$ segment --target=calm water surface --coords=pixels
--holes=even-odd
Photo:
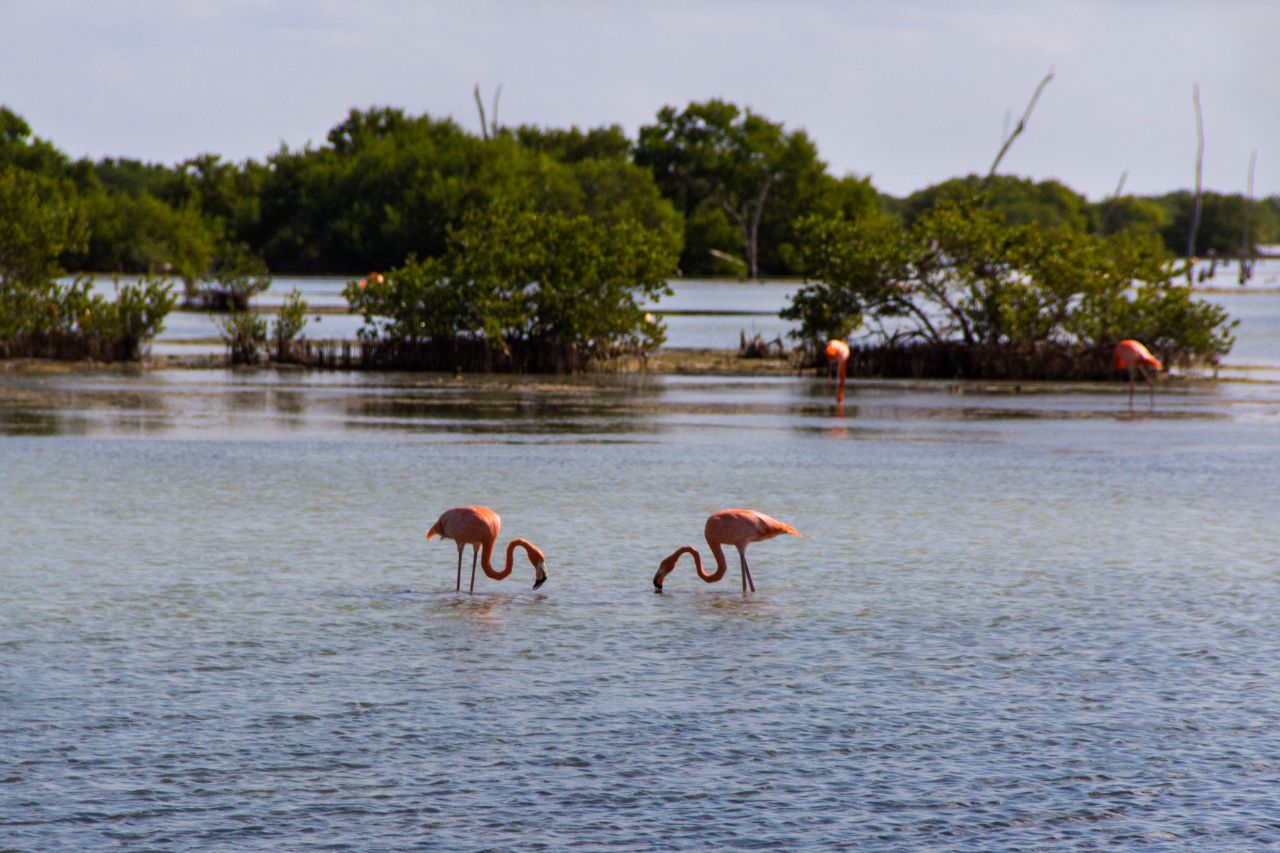
[[[0,373],[0,848],[24,850],[601,849],[1233,849],[1280,846],[1280,524],[1280,385],[1256,382],[1172,383],[1130,415],[1122,386],[978,386],[949,383],[856,383],[840,415],[814,378],[453,378],[280,372],[160,371],[139,374]],[[527,563],[501,584],[480,577],[475,595],[454,593],[456,551],[422,533],[445,507],[484,502],[503,514],[503,537],[527,536],[547,551],[550,581],[535,594]],[[704,585],[685,562],[656,596],[650,582],[659,560],[680,544],[699,544],[705,515],[733,505],[759,508],[804,532],[751,547],[757,595],[741,594],[735,567],[721,584]]]

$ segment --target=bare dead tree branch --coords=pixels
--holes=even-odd
[[[1031,114],[1042,92],[1049,82],[1053,79],[1054,74],[1051,69],[1037,87],[1020,120],[1005,140],[990,168],[986,178],[989,179],[994,175],[998,166],[1014,141],[1024,130]]]
[[[749,238],[750,251],[751,277],[756,278],[759,273],[759,230],[761,218],[774,177],[772,172],[766,180],[757,198],[755,208],[753,213]]]
[[[1252,275],[1254,261],[1253,256],[1253,248],[1249,239],[1249,217],[1253,201],[1254,185],[1254,177],[1257,155],[1256,149],[1251,152],[1248,174],[1246,201],[1244,208],[1242,237],[1240,251],[1239,284],[1244,285]]]
[[[1121,175],[1117,185],[1111,197],[1114,200],[1119,198],[1123,191],[1127,178],[1128,173],[1125,169]]]
[[[481,134],[483,140],[487,141],[489,137],[485,111],[478,83],[474,87],[473,92],[479,115]]]
[[[1101,226],[1102,234],[1110,233],[1109,229],[1113,216],[1115,206],[1123,191],[1127,178],[1128,173],[1125,169],[1121,175],[1116,187],[1104,206]]]
[[[771,172],[766,177],[753,206],[748,202],[741,202],[743,210],[739,210],[730,200],[728,194],[721,194],[721,206],[737,225],[742,233],[748,277],[753,279],[758,277],[759,238],[758,233],[763,210],[775,176]]]
[[[1193,273],[1193,266],[1192,259],[1196,256],[1195,247],[1201,215],[1202,192],[1201,188],[1204,139],[1199,87],[1198,83],[1193,85],[1193,103],[1195,111],[1198,142],[1195,173],[1195,191],[1191,222],[1189,230],[1186,256],[1187,260],[1187,274],[1188,284],[1192,283]]]
[[[744,274],[748,267],[746,262],[740,258],[736,256],[720,250],[712,248],[708,250],[709,254],[721,260],[735,265],[742,268]]]
[[[499,101],[503,85],[499,84],[496,88],[492,108],[492,124],[491,129],[492,135],[496,136],[499,128],[498,113],[498,109]]]

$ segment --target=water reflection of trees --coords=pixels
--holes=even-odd
[[[63,413],[17,409],[0,409],[0,435],[11,436],[51,436],[71,434],[82,434],[87,431],[82,422],[73,426]]]
[[[82,385],[56,385],[43,388],[5,389],[5,406],[0,409],[0,435],[80,436],[96,432],[123,433],[150,431],[167,426],[169,409],[163,396],[159,394],[115,389],[96,389]]]
[[[538,379],[528,383],[496,388],[484,384],[459,388],[436,388],[414,392],[411,388],[393,394],[357,396],[346,401],[345,413],[351,426],[449,433],[478,434],[511,433],[526,435],[564,434],[569,435],[599,434],[610,435],[653,431],[651,407],[645,403],[656,393],[648,383],[629,383],[612,386],[538,384]]]

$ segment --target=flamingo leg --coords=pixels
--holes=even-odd
[[[739,550],[742,576],[742,589],[745,594],[749,584],[750,591],[754,593],[755,589],[754,585],[745,556],[745,548]]]
[[[474,585],[479,545],[473,545],[473,563],[471,573],[470,592],[474,594]]]
[[[1130,366],[1128,371],[1129,385],[1129,407],[1132,412],[1133,407],[1135,370],[1133,366]]]
[[[1149,392],[1149,407],[1154,408],[1154,382],[1146,366],[1147,365],[1140,365],[1139,368],[1148,386]]]
[[[455,591],[460,591],[461,570],[464,545],[459,542],[457,548],[458,552],[457,573],[457,578]]]

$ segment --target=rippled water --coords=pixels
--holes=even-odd
[[[143,374],[0,372],[0,848],[25,850],[170,849],[1036,849],[1057,848],[1231,849],[1280,845],[1280,591],[1276,505],[1280,484],[1280,386],[1266,383],[1171,383],[1130,415],[1122,384],[1069,386],[855,383],[841,416],[812,377],[466,378],[157,370]],[[484,502],[504,515],[503,537],[527,536],[547,551],[550,581],[534,594],[527,563],[501,584],[479,577],[476,595],[454,593],[455,550],[422,534],[442,509]],[[699,544],[706,514],[727,506],[756,507],[804,531],[749,550],[757,595],[742,595],[735,568],[716,586],[699,582],[686,561],[655,596],[650,581],[659,560],[680,544]]]

